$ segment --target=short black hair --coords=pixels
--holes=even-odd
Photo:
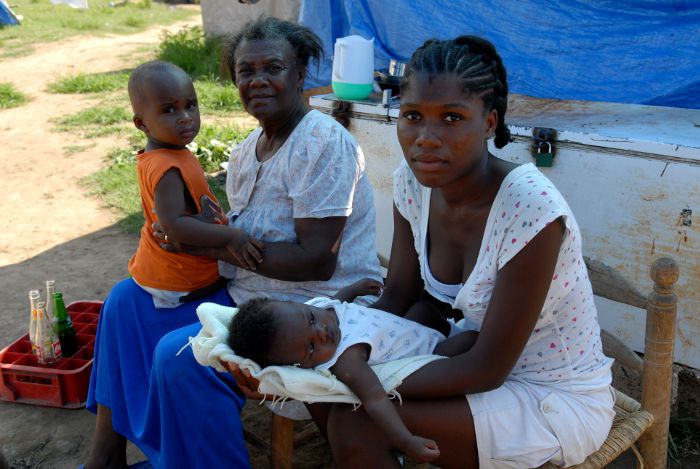
[[[229,326],[229,333],[228,344],[238,356],[252,360],[264,367],[269,365],[267,361],[267,356],[271,348],[277,333],[277,328],[271,305],[272,300],[268,298],[257,298],[248,301],[240,306]]]
[[[182,69],[176,65],[166,61],[158,60],[154,60],[142,64],[135,68],[130,75],[128,82],[128,92],[133,111],[136,113],[139,105],[144,99],[144,94],[152,82],[160,79],[165,75],[170,75],[174,76],[181,75],[190,78],[188,74]]]
[[[301,69],[306,69],[312,57],[317,63],[323,55],[323,47],[320,39],[309,27],[272,17],[266,17],[247,23],[241,31],[225,39],[224,42],[222,63],[229,69],[232,81],[236,84],[235,66],[236,62],[236,50],[243,40],[280,40],[288,43],[293,51],[297,66]]]
[[[505,124],[505,116],[507,108],[508,87],[505,67],[493,44],[487,40],[476,36],[463,35],[451,40],[443,40],[431,39],[427,41],[413,53],[400,84],[402,95],[409,85],[409,78],[416,72],[426,72],[432,74],[441,74],[454,73],[460,81],[463,91],[480,96],[487,111],[496,110],[498,118],[495,134],[494,145],[498,148],[504,147],[511,139],[510,132]]]

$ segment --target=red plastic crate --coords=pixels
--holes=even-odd
[[[67,308],[76,330],[78,349],[75,354],[70,357],[61,358],[55,367],[39,366],[36,358],[32,353],[28,334],[21,337],[0,352],[0,400],[36,405],[74,409],[85,407],[93,361],[94,345],[98,319],[102,303],[101,301],[79,301],[69,304]]]

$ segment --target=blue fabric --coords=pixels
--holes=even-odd
[[[196,307],[203,302],[212,302],[232,307],[233,303],[225,288],[201,300],[187,303],[172,309],[155,309],[151,296],[130,279],[126,279],[115,285],[103,305],[98,324],[94,354],[94,360],[86,407],[96,413],[97,403],[111,409],[113,428],[138,446],[156,467],[179,467],[176,465],[158,466],[160,443],[151,445],[155,430],[160,424],[161,413],[151,402],[149,391],[154,350],[160,339],[169,332],[190,324],[196,328],[200,327],[196,314]],[[245,448],[243,440],[236,440],[233,434],[228,439],[228,445]],[[179,344],[178,350],[187,342],[186,336]],[[236,414],[232,419],[240,423]],[[189,447],[198,448],[189,441]],[[166,421],[173,416],[164,415]],[[186,425],[186,429],[192,429],[191,425]]]
[[[243,430],[240,414],[246,399],[237,394],[235,380],[229,373],[218,373],[212,368],[199,365],[194,358],[190,346],[177,355],[184,344],[202,328],[198,323],[169,333],[158,344],[155,354],[147,412],[148,418],[141,439],[142,449],[156,468],[190,469],[229,468],[245,469],[249,467],[248,455],[243,438]]]
[[[7,5],[0,1],[0,27],[8,25],[15,25],[19,24],[19,23],[14,15]]]
[[[481,35],[495,44],[505,63],[512,92],[545,98],[648,104],[700,109],[700,0],[657,2],[646,0],[599,0],[579,1],[503,0],[497,1],[475,0],[434,0],[428,3],[408,0],[303,0],[299,21],[314,30],[322,39],[326,56],[317,69],[311,66],[306,82],[308,88],[330,84],[332,65],[333,45],[336,38],[354,34],[375,40],[375,69],[387,68],[389,59],[408,60],[412,52],[428,38],[448,39],[463,34]]]

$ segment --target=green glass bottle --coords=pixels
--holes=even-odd
[[[76,332],[66,308],[63,300],[62,293],[58,292],[53,294],[54,311],[56,318],[56,329],[61,346],[63,356],[68,357],[72,356],[77,350]]]

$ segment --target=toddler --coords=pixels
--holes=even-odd
[[[410,320],[376,309],[349,303],[357,296],[379,293],[379,283],[365,279],[339,291],[333,299],[315,298],[303,304],[262,298],[254,299],[241,305],[230,325],[228,344],[237,355],[253,360],[262,366],[289,365],[330,371],[356,394],[373,420],[389,435],[396,448],[418,462],[426,462],[439,457],[439,451],[434,441],[411,434],[403,423],[377,377],[369,366],[398,359],[425,354],[455,355],[465,351],[475,342],[476,332],[462,332],[448,339],[440,332]]]
[[[223,287],[226,281],[219,276],[217,261],[209,258],[168,251],[161,247],[161,242],[154,234],[150,226],[157,222],[184,244],[202,247],[224,247],[233,239],[236,253],[253,269],[262,259],[260,252],[265,248],[261,241],[249,237],[245,232],[227,227],[224,213],[208,186],[204,172],[197,159],[186,147],[200,131],[200,118],[197,97],[192,81],[182,69],[168,62],[153,61],[139,65],[130,76],[128,90],[133,112],[133,124],[146,135],[147,141],[145,148],[137,157],[137,173],[145,221],[137,250],[129,263],[129,272],[137,284],[152,295],[155,306],[159,308],[175,308],[183,302],[199,298]]]

